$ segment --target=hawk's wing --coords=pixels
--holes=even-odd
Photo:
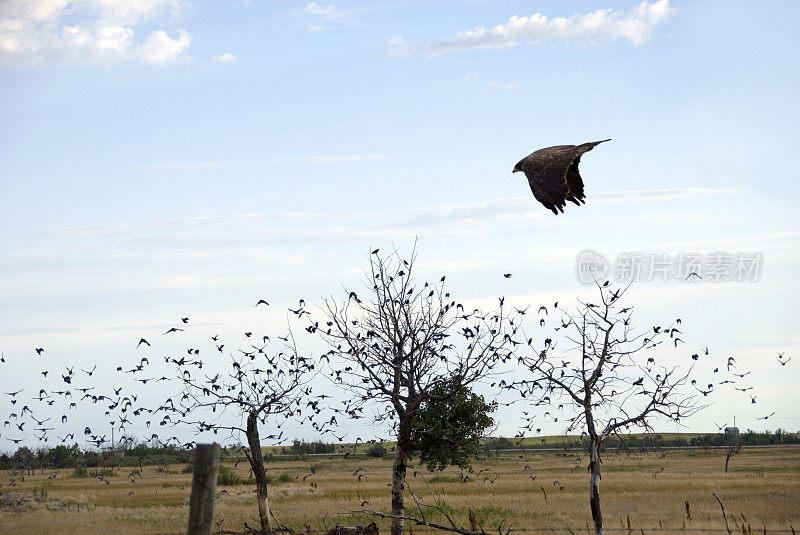
[[[591,150],[597,145],[609,140],[605,140],[577,145],[565,145],[550,147],[536,151],[518,163],[519,169],[524,171],[527,178],[534,197],[546,207],[558,215],[559,211],[563,213],[567,200],[579,205],[584,202],[585,197],[583,181],[579,173],[579,163],[582,154]]]
[[[524,160],[523,169],[535,198],[545,206],[556,214],[563,211],[567,200],[570,196],[567,178],[567,170],[571,165],[577,153],[577,146],[556,146],[534,152]]]
[[[580,160],[580,154],[573,161],[567,170],[566,174],[566,178],[568,190],[566,198],[577,205],[585,202],[584,185],[581,177],[580,176],[578,167]]]
[[[567,185],[562,175],[561,179],[551,173],[542,173],[535,171],[525,171],[531,190],[535,198],[548,209],[552,210],[554,214],[558,215],[559,209],[563,214],[563,210],[567,193]]]

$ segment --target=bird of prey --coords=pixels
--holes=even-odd
[[[536,151],[519,161],[515,166],[512,172],[524,172],[527,178],[534,197],[547,208],[557,215],[564,212],[567,200],[579,205],[585,202],[584,185],[578,169],[581,156],[599,144],[611,140],[607,139],[600,141],[586,143],[579,145],[564,145],[545,148]]]

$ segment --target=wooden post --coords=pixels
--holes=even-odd
[[[220,460],[220,444],[213,444],[198,444],[195,450],[195,457],[192,488],[190,502],[190,509],[188,529],[188,535],[211,535],[216,498],[217,476]]]

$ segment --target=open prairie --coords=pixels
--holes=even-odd
[[[791,532],[800,527],[800,447],[748,448],[732,459],[728,474],[724,473],[725,450],[670,450],[664,457],[660,452],[628,455],[608,452],[604,458],[601,494],[606,529],[611,532],[642,533],[671,533],[724,532],[725,525],[713,491],[723,500],[733,533]],[[145,466],[141,477],[127,477],[132,468],[119,468],[106,480],[74,477],[70,469],[24,477],[24,481],[5,472],[0,480],[0,532],[4,534],[93,533],[185,533],[192,474],[185,472],[185,465],[172,465],[169,474],[159,473],[153,466]],[[469,526],[468,511],[471,507],[487,532],[496,532],[500,522],[516,531],[589,533],[587,459],[572,453],[546,452],[508,453],[475,462],[470,479],[463,483],[457,468],[434,473],[414,467],[409,469],[409,489],[422,500],[431,503],[431,491],[458,524]],[[307,525],[316,530],[341,525],[365,525],[373,519],[364,514],[348,515],[348,511],[368,508],[388,513],[391,459],[314,457],[300,460],[280,460],[269,463],[271,507],[279,523],[302,530]],[[215,518],[221,530],[238,531],[258,524],[253,485],[220,486]],[[245,462],[234,469],[243,479],[249,475]],[[388,532],[388,522],[377,520],[382,532]],[[417,515],[409,496],[409,514]],[[358,469],[367,477],[358,478],[352,474]],[[223,466],[234,468],[232,460],[226,460]]]

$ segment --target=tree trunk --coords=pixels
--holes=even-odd
[[[591,442],[590,451],[590,462],[588,468],[590,472],[589,488],[590,502],[590,507],[595,528],[595,535],[604,535],[604,531],[600,503],[600,499],[599,488],[601,476],[600,469],[600,456],[599,452],[600,446],[600,440],[594,437]]]
[[[257,413],[252,413],[248,416],[247,425],[247,437],[250,450],[250,463],[256,480],[257,492],[257,502],[262,533],[266,535],[272,535],[270,516],[268,501],[268,487],[261,449],[258,428]]]
[[[409,449],[408,440],[404,433],[399,433],[396,449],[395,459],[393,464],[391,500],[392,510],[392,515],[399,516],[404,515],[404,492],[406,473],[407,468],[406,464],[409,456]],[[401,535],[403,530],[403,520],[399,518],[393,518],[391,528],[391,535]],[[401,424],[401,428],[407,427]]]

